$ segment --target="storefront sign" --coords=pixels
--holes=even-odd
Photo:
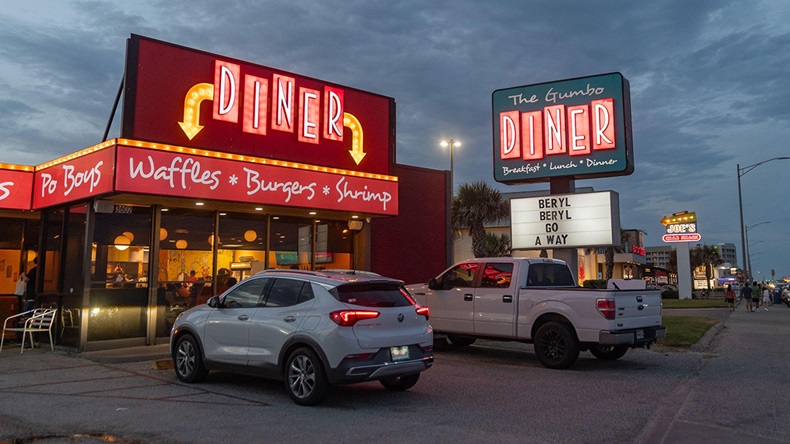
[[[31,197],[33,186],[33,168],[29,167],[30,171],[23,171],[16,169],[6,169],[0,166],[0,209],[31,210]]]
[[[299,168],[279,166],[270,160],[265,164],[253,162],[245,162],[159,150],[135,148],[119,145],[117,151],[117,159],[115,187],[116,192],[124,192],[273,205],[358,212],[387,215],[398,215],[398,185],[396,180],[381,180],[350,174],[333,174],[324,168],[306,166]]]
[[[389,175],[395,156],[394,99],[222,56],[154,40],[133,34],[128,43],[125,81],[124,108],[121,137],[289,161],[304,162],[316,165]]]
[[[620,73],[602,75],[498,90],[493,93],[494,176],[497,181],[510,184],[548,181],[553,177],[568,176],[578,179],[632,174],[634,167],[633,162],[629,83]]]
[[[693,242],[701,240],[701,236],[697,231],[697,217],[695,212],[684,211],[675,213],[671,216],[666,216],[660,221],[666,228],[666,233],[663,237],[663,242]]]
[[[691,234],[667,234],[662,236],[663,242],[695,242],[701,240],[701,235],[698,233]]]
[[[89,154],[75,155],[71,160],[55,161],[53,166],[38,167],[35,173],[35,183],[33,189],[33,210],[71,202],[112,192],[114,157],[114,150],[110,148],[105,148]]]
[[[556,195],[534,198],[511,199],[511,236],[513,249],[533,249],[613,246],[620,245],[619,195],[611,190],[603,192]]]

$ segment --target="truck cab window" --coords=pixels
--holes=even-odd
[[[475,275],[478,265],[477,263],[463,263],[454,267],[445,273],[441,278],[441,289],[446,290],[462,287],[473,287]]]
[[[480,287],[491,288],[509,288],[510,286],[513,272],[513,263],[487,263],[481,280]]]
[[[538,263],[536,264],[530,264],[529,268],[527,285],[543,287],[547,286],[556,287],[571,287],[575,286],[572,274],[567,266],[563,264],[549,263]]]

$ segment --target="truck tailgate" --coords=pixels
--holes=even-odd
[[[623,329],[640,328],[661,325],[661,300],[659,291],[649,290],[621,290],[615,292],[615,299],[617,327]]]

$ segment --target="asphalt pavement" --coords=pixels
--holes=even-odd
[[[271,406],[266,401],[241,391],[246,386],[225,388],[222,377],[215,378],[216,387],[177,384],[170,370],[166,372],[141,371],[168,364],[167,345],[81,353],[60,349],[51,352],[45,340],[44,346],[20,354],[19,346],[10,346],[0,351],[0,444],[11,443],[109,442],[132,443],[162,442],[161,435],[145,436],[145,428],[169,430],[167,424],[135,424],[143,419],[128,415],[125,407],[96,409],[109,396],[151,410],[177,408],[180,403],[205,404],[209,422],[214,406]],[[642,427],[642,431],[633,443],[790,443],[790,360],[790,307],[776,306],[767,311],[748,312],[741,305],[733,314],[723,309],[665,310],[665,314],[715,317],[720,322],[691,349],[671,350],[656,347],[648,353],[663,354],[682,353],[699,360],[655,406],[650,406],[655,412]],[[107,424],[106,430],[116,430],[118,437],[100,431],[95,424]],[[556,372],[558,384],[567,384],[568,373]],[[191,442],[188,437],[174,436],[166,442]],[[430,418],[424,418],[426,437],[430,437]],[[321,410],[297,408],[296,412],[312,414]],[[178,417],[177,411],[168,411],[168,421]],[[131,437],[125,430],[137,430]],[[619,394],[629,400],[631,393]],[[279,388],[272,391],[280,397]]]

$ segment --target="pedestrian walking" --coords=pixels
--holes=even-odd
[[[752,295],[752,307],[751,311],[753,312],[759,309],[761,293],[761,286],[757,281],[753,282]]]
[[[772,305],[771,298],[771,292],[768,286],[765,286],[763,290],[762,301],[763,301],[764,311],[768,311],[768,307]]]
[[[725,293],[725,298],[729,308],[730,313],[731,312],[735,311],[734,305],[735,299],[735,293],[732,289],[732,285],[727,285],[727,287]]]
[[[741,296],[745,304],[747,312],[748,312],[752,311],[751,306],[751,296],[752,290],[748,282],[745,282],[744,285],[741,290]]]

